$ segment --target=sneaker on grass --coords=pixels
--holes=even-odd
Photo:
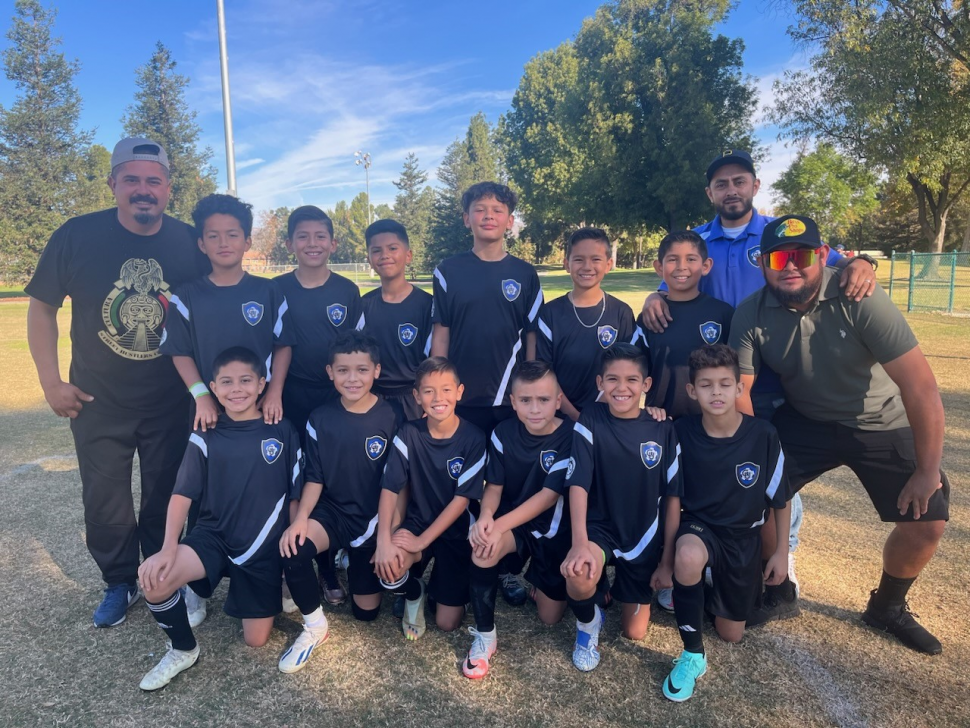
[[[303,669],[306,665],[315,648],[326,641],[330,635],[328,626],[315,629],[304,624],[302,632],[280,658],[278,666],[280,671],[287,674],[295,673]]]
[[[662,609],[668,612],[674,612],[673,594],[673,590],[670,588],[659,589],[657,593],[657,603]]]
[[[470,679],[479,679],[485,677],[489,670],[489,661],[496,651],[497,641],[496,631],[494,629],[488,633],[479,632],[475,627],[469,627],[469,631],[474,638],[473,642],[462,668],[463,674]]]
[[[296,612],[298,608],[284,579],[282,586],[282,608],[284,613],[289,614]]]
[[[864,623],[874,628],[890,634],[897,638],[902,644],[911,649],[929,655],[938,655],[942,653],[942,646],[939,640],[915,620],[915,615],[910,611],[907,603],[880,609],[876,603],[876,590],[872,590],[867,607],[861,618]]]
[[[340,582],[335,572],[321,572],[318,577],[319,586],[325,601],[332,606],[338,606],[343,604],[347,598],[347,594]]]
[[[194,592],[191,587],[185,586],[183,591],[190,627],[194,629],[200,625],[205,619],[207,615],[207,601]]]
[[[425,604],[427,599],[426,587],[423,581],[419,579],[418,582],[420,586],[420,596],[414,600],[405,600],[405,607],[404,614],[402,618],[402,630],[405,636],[409,640],[417,640],[425,633],[426,629]]]
[[[196,664],[199,658],[200,650],[198,644],[192,651],[185,651],[174,649],[169,645],[168,650],[165,655],[157,665],[144,676],[139,686],[142,690],[151,691],[161,689],[170,683],[174,677]]]
[[[676,702],[683,702],[692,697],[697,679],[704,675],[708,669],[705,654],[683,651],[679,657],[674,659],[674,668],[663,683],[663,694],[670,700]]]
[[[94,625],[100,628],[116,626],[125,621],[127,609],[141,597],[137,584],[122,584],[108,587],[104,590],[103,599],[95,611],[93,617]]]
[[[527,591],[519,578],[516,574],[507,573],[499,575],[499,583],[501,592],[505,601],[512,606],[520,606],[524,604],[527,599],[528,595]]]
[[[591,671],[599,665],[600,655],[598,648],[598,637],[605,618],[604,613],[597,605],[595,609],[596,613],[591,628],[587,630],[579,626],[577,621],[577,633],[572,656],[573,665],[579,670],[585,672]]]

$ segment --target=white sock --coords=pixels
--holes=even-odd
[[[304,621],[307,627],[314,630],[327,628],[328,624],[327,619],[321,607],[317,607],[310,615],[303,615]]]

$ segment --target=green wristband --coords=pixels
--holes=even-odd
[[[208,389],[200,380],[189,387],[188,390],[193,396],[196,400],[203,396],[211,394]]]

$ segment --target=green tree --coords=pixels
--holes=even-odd
[[[253,232],[253,248],[259,253],[265,257],[270,265],[286,265],[295,264],[296,260],[286,247],[287,233],[287,221],[292,210],[285,206],[270,210],[264,210],[259,213]]]
[[[586,20],[574,40],[529,61],[502,128],[508,166],[512,178],[523,193],[530,225],[542,226],[553,235],[583,222],[608,227],[618,234],[638,235],[657,227],[678,228],[705,220],[711,212],[701,182],[711,157],[725,147],[755,148],[751,120],[756,104],[755,89],[742,72],[742,42],[714,34],[714,27],[725,19],[730,3],[720,0],[687,3],[677,0],[615,0],[602,6],[593,18]]]
[[[366,192],[360,192],[349,204],[344,201],[338,202],[333,209],[326,211],[334,223],[334,236],[337,241],[337,247],[330,260],[336,263],[367,262],[365,238],[365,231],[368,225],[367,197]]]
[[[51,233],[79,210],[82,201],[83,178],[86,172],[91,134],[78,128],[81,100],[73,81],[79,67],[78,61],[68,61],[59,50],[61,40],[51,35],[57,11],[45,9],[37,0],[17,0],[12,24],[7,34],[10,44],[2,53],[6,77],[14,84],[19,96],[10,107],[0,107],[0,209],[3,213],[0,223],[0,278],[8,282],[23,282],[30,277]]]
[[[413,255],[411,270],[412,278],[416,269],[422,267],[425,246],[429,235],[434,198],[433,189],[427,185],[428,174],[420,168],[417,156],[412,151],[405,159],[401,175],[393,184],[399,190],[394,202],[394,216],[407,230]]]
[[[94,144],[83,152],[81,159],[78,177],[79,187],[77,201],[77,210],[79,214],[105,209],[114,206],[115,202],[113,194],[107,184],[107,179],[111,171],[110,159],[111,155],[110,150],[99,144]]]
[[[772,115],[791,138],[825,140],[878,173],[884,173],[892,184],[908,184],[916,201],[918,219],[926,250],[941,252],[946,236],[947,216],[970,185],[970,90],[966,68],[958,65],[908,17],[897,9],[863,2],[849,15],[828,3],[796,2],[803,21],[789,32],[799,41],[815,43],[809,71],[787,73],[775,88],[776,103]],[[920,274],[932,276],[937,272],[933,263]]]
[[[800,154],[772,187],[782,195],[775,207],[777,214],[799,214],[811,217],[817,222],[824,237],[832,245],[841,243],[851,246],[850,233],[855,230],[873,213],[879,208],[877,179],[869,170],[840,153],[830,144],[821,143],[813,151]]]
[[[159,41],[148,63],[137,69],[135,103],[129,106],[122,120],[125,135],[147,137],[161,144],[169,156],[172,187],[168,213],[190,223],[192,211],[199,199],[216,191],[216,172],[210,163],[214,153],[208,146],[200,150],[198,146],[201,129],[196,120],[197,113],[189,107],[184,95],[190,81],[187,77],[176,72],[177,65],[169,49]]]

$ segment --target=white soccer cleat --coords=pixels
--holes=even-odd
[[[306,665],[315,648],[327,640],[329,636],[329,630],[328,626],[314,630],[304,624],[302,633],[298,636],[290,648],[284,652],[279,661],[278,667],[281,672],[289,674],[302,670]]]
[[[285,581],[284,580],[282,587],[282,608],[284,613],[289,614],[296,612],[298,608]]]
[[[157,665],[144,676],[139,686],[142,690],[151,691],[160,689],[168,685],[177,675],[195,665],[200,655],[200,649],[197,644],[194,650],[188,651],[179,650],[169,647],[165,655]]]
[[[194,629],[200,625],[205,619],[207,615],[207,602],[193,591],[190,586],[186,586],[183,593],[190,627]]]
[[[662,588],[657,593],[657,603],[662,609],[668,612],[674,612],[673,591],[671,588]]]

